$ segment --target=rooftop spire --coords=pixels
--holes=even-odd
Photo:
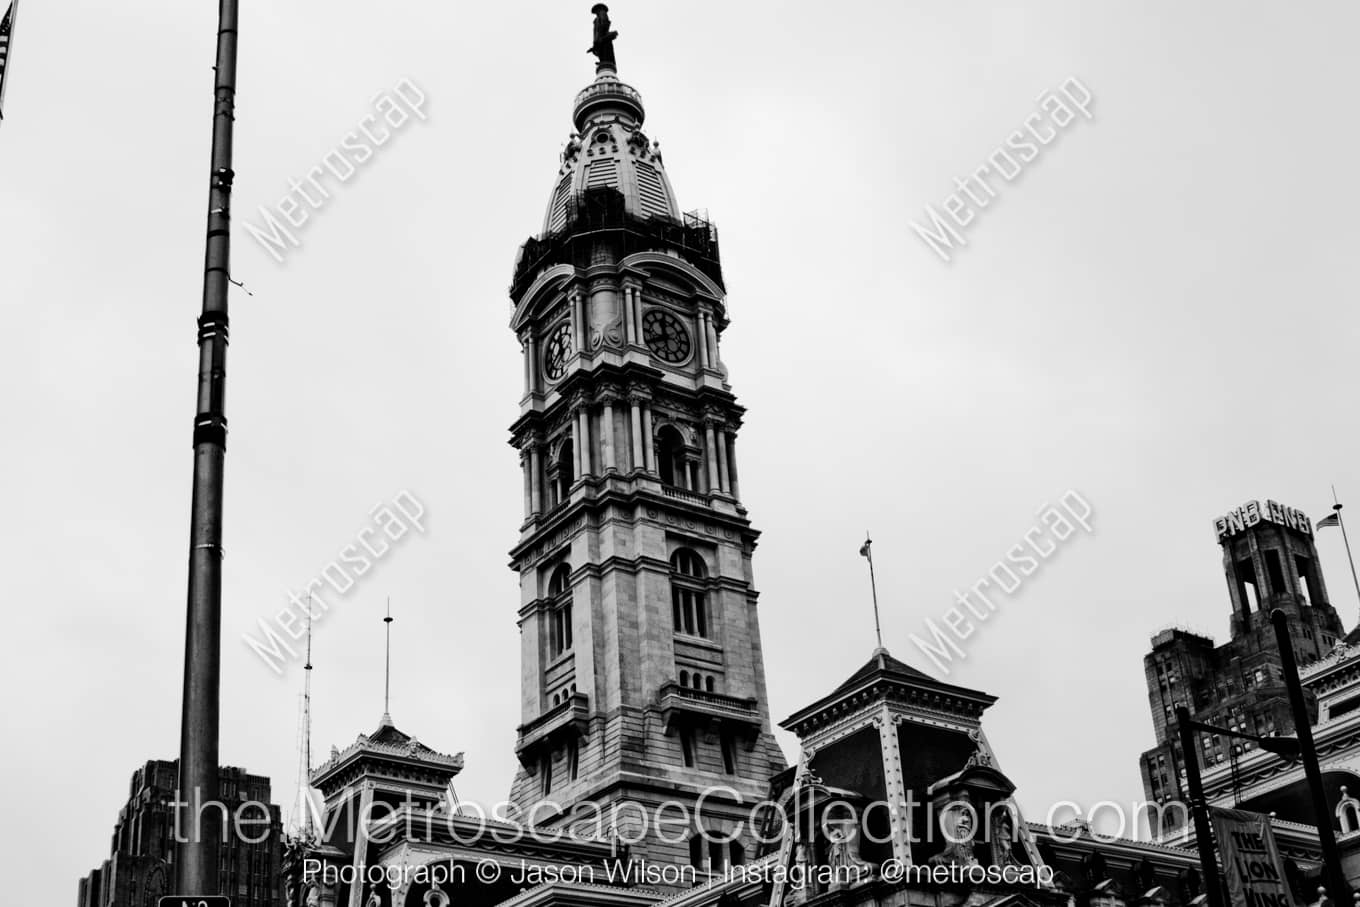
[[[306,786],[305,791],[310,801],[311,745],[312,728],[311,709],[312,635],[312,616],[311,595],[309,591],[307,610],[306,637],[306,661],[304,665],[304,744],[302,757],[303,767],[302,777]],[[312,826],[312,814],[309,802],[304,805],[304,817],[301,831],[304,837],[310,838],[314,836],[315,831]]]
[[[611,29],[611,24],[608,14],[608,7],[602,3],[596,3],[591,10],[594,15],[593,43],[587,51],[597,56],[596,73],[608,72],[613,73],[617,72],[613,43],[619,34]]]
[[[384,618],[386,637],[385,685],[384,692],[384,710],[380,722],[380,726],[389,726],[393,724],[390,714],[390,656],[391,624],[393,620],[390,611],[390,595],[386,601],[386,614]]]

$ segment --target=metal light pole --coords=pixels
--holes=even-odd
[[[1209,907],[1223,907],[1223,889],[1214,848],[1207,803],[1203,788],[1196,746],[1195,730],[1187,706],[1176,706],[1175,713],[1189,790],[1189,804],[1195,829],[1196,843],[1201,865]]]
[[[1348,905],[1351,901],[1351,893],[1342,872],[1339,852],[1323,785],[1310,723],[1288,627],[1288,616],[1282,609],[1274,608],[1270,616],[1275,632],[1303,765],[1309,788],[1316,818],[1323,865],[1323,875],[1327,890],[1335,905]]]
[[[218,800],[220,650],[223,472],[227,427],[224,402],[228,315],[230,195],[234,173],[231,167],[237,43],[237,0],[220,0],[202,313],[198,320],[199,369],[196,413],[193,432],[194,461],[179,772],[180,801],[188,805],[187,818],[182,814],[175,845],[175,891],[182,894],[215,895],[219,892],[217,867],[220,837],[217,810],[202,811],[203,804]]]

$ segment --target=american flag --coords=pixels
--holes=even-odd
[[[0,21],[0,119],[3,119],[3,105],[6,83],[7,65],[13,27],[14,17],[17,0],[12,0],[9,7]]]

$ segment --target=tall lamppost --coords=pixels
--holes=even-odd
[[[1327,891],[1336,905],[1348,905],[1352,896],[1341,868],[1341,861],[1323,784],[1311,727],[1288,626],[1288,616],[1283,610],[1276,608],[1271,611],[1270,618],[1274,628],[1296,733],[1316,821],[1323,866],[1323,877]]]
[[[230,199],[233,179],[232,150],[237,49],[238,0],[219,0],[219,11],[202,313],[198,320],[199,363],[193,437],[194,457],[179,766],[179,802],[188,808],[177,817],[176,840],[174,856],[175,892],[184,895],[218,895],[221,832],[214,821],[204,821],[205,805],[218,801],[221,624],[223,475],[227,427],[224,405],[228,318]]]
[[[1298,759],[1301,751],[1300,741],[1287,737],[1259,737],[1191,720],[1188,707],[1181,705],[1174,708],[1189,791],[1189,805],[1195,829],[1196,840],[1209,907],[1223,907],[1223,889],[1214,848],[1207,800],[1204,793],[1199,763],[1196,732],[1201,731],[1255,742],[1261,749],[1292,761]]]

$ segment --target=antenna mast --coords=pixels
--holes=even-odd
[[[302,836],[309,840],[313,837],[310,782],[312,722],[311,717],[312,627],[312,615],[311,596],[309,592],[307,610],[306,639],[306,661],[304,665],[303,722],[303,755],[302,784],[299,790],[300,795],[304,796],[304,817],[302,825]]]
[[[393,620],[390,611],[390,595],[386,601],[386,615],[384,619],[386,634],[385,688],[384,693],[384,709],[382,719],[382,724],[391,724],[390,709],[390,658],[391,624]]]

